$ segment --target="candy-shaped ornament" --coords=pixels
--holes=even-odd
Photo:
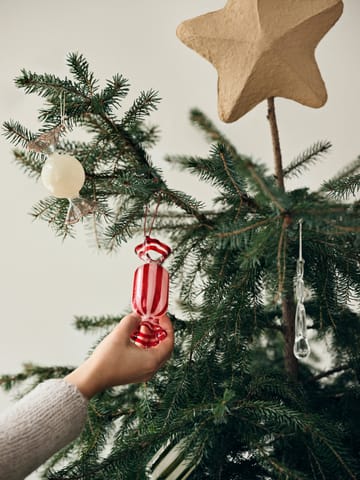
[[[96,203],[91,200],[87,200],[80,197],[79,193],[85,181],[85,173],[82,164],[73,156],[69,154],[62,154],[55,152],[49,155],[42,168],[41,177],[43,184],[52,195],[58,198],[67,198],[69,201],[69,206],[65,221],[66,224],[73,224],[77,222],[84,216],[94,211],[96,207]]]
[[[170,247],[156,239],[146,236],[144,242],[135,248],[135,252],[145,263],[137,268],[134,275],[132,294],[132,305],[134,312],[138,314],[142,320],[138,329],[130,337],[136,345],[143,348],[147,348],[154,347],[167,337],[167,333],[159,324],[159,320],[166,312],[168,308],[169,286],[169,274],[162,264],[171,252]]]

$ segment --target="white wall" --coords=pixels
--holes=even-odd
[[[272,150],[264,103],[233,125],[225,125],[216,119],[216,73],[213,67],[178,41],[175,34],[176,26],[183,20],[223,6],[224,0],[195,1],[191,0],[108,0],[104,1],[84,0],[53,2],[42,0],[22,1],[2,0],[0,6],[0,38],[1,60],[0,89],[0,120],[15,119],[36,130],[36,110],[42,104],[38,99],[26,96],[13,85],[13,79],[23,67],[38,72],[51,72],[61,75],[67,74],[64,59],[69,51],[78,51],[85,54],[99,77],[103,80],[117,72],[123,73],[132,82],[131,99],[142,89],[157,88],[163,99],[159,111],[151,118],[162,128],[162,140],[152,156],[158,160],[166,153],[205,154],[208,148],[201,136],[188,123],[188,112],[191,107],[198,106],[212,117],[241,151],[272,164]],[[126,245],[116,257],[98,253],[90,247],[82,232],[82,225],[78,226],[79,236],[62,244],[44,223],[33,223],[28,213],[33,203],[46,195],[43,187],[27,177],[12,162],[11,146],[1,136],[0,191],[1,229],[0,270],[1,325],[0,334],[0,372],[18,372],[23,362],[30,361],[45,365],[60,364],[78,364],[84,357],[93,337],[77,333],[71,326],[73,314],[117,314],[128,307],[133,271],[138,262],[133,254],[133,244]],[[359,33],[360,3],[356,0],[345,0],[345,15],[320,44],[317,55],[322,73],[328,87],[329,101],[323,109],[313,110],[290,101],[278,100],[278,114],[285,163],[317,139],[330,139],[334,145],[333,151],[323,163],[299,180],[296,185],[306,184],[314,187],[360,153],[358,110],[360,103]],[[174,172],[169,172],[171,184],[197,194],[201,191],[196,181],[189,181]],[[0,393],[0,411],[9,403],[9,398]],[[206,199],[205,188],[200,195]]]

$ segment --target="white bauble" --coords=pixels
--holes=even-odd
[[[49,156],[43,166],[41,174],[41,178],[44,185],[50,192],[54,196],[60,198],[68,198],[70,199],[79,196],[79,192],[85,181],[85,173],[82,164],[74,157],[68,154],[60,154],[55,152]]]

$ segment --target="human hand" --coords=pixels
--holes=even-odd
[[[167,337],[156,346],[149,349],[142,349],[132,343],[130,337],[140,324],[140,318],[133,313],[123,318],[110,334],[105,337],[86,361],[66,377],[66,381],[75,385],[85,397],[90,398],[100,391],[112,386],[133,383],[138,383],[149,380],[155,373],[170,357],[173,349],[174,341],[173,329],[168,316],[163,316],[159,322],[161,326],[167,333]]]

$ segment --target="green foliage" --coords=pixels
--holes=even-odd
[[[353,175],[343,178],[341,178],[326,182],[323,186],[324,191],[328,192],[332,196],[338,198],[345,198],[356,194],[360,189],[360,174]]]
[[[80,195],[98,201],[98,212],[83,221],[98,246],[106,250],[116,250],[142,226],[145,205],[160,206],[154,230],[163,231],[169,237],[173,251],[169,264],[174,294],[178,296],[179,313],[171,315],[176,330],[176,343],[173,358],[148,384],[125,386],[103,392],[90,402],[88,423],[80,438],[51,460],[43,477],[50,479],[146,479],[155,467],[163,472],[157,478],[166,479],[182,463],[184,471],[177,478],[206,479],[310,480],[357,479],[360,474],[360,426],[359,421],[360,327],[359,316],[354,308],[360,297],[359,244],[359,202],[345,203],[339,200],[358,190],[359,159],[315,193],[305,188],[283,192],[266,166],[239,152],[202,112],[193,109],[190,119],[212,143],[208,157],[172,156],[168,160],[217,190],[208,211],[197,199],[169,186],[160,169],[152,163],[147,150],[157,140],[157,128],[144,125],[144,120],[157,106],[159,99],[155,91],[142,92],[126,113],[119,115],[122,101],[129,93],[129,84],[121,75],[115,75],[102,90],[83,55],[71,54],[67,59],[73,79],[24,71],[15,83],[27,93],[36,93],[46,100],[39,117],[45,130],[59,124],[59,94],[64,95],[67,127],[80,126],[89,132],[88,142],[71,142],[61,138],[58,148],[75,155],[84,166],[87,178]],[[299,365],[298,376],[284,367],[284,350],[289,339],[281,301],[294,305],[293,286],[298,250],[298,220],[303,219],[303,253],[305,260],[305,282],[310,294],[306,303],[309,327],[319,339],[327,339],[334,367],[323,373],[313,361]],[[16,122],[6,122],[4,126],[6,137],[19,148],[15,152],[16,160],[27,174],[38,178],[45,156],[21,150],[35,135]],[[46,198],[33,208],[34,217],[47,221],[61,237],[75,234],[76,227],[65,227],[66,199]],[[2,377],[0,381],[6,389],[29,378],[37,382],[49,377],[66,374],[68,367],[43,368],[28,366],[19,375]],[[284,171],[285,176],[299,175],[330,149],[330,142],[318,142],[294,160]],[[74,324],[79,330],[100,332],[100,339],[121,317],[77,317]],[[168,455],[177,452],[171,462]]]
[[[317,142],[309,148],[296,158],[285,168],[283,173],[285,177],[291,178],[293,176],[298,176],[318,161],[324,154],[328,153],[332,146],[330,142],[326,141]]]

